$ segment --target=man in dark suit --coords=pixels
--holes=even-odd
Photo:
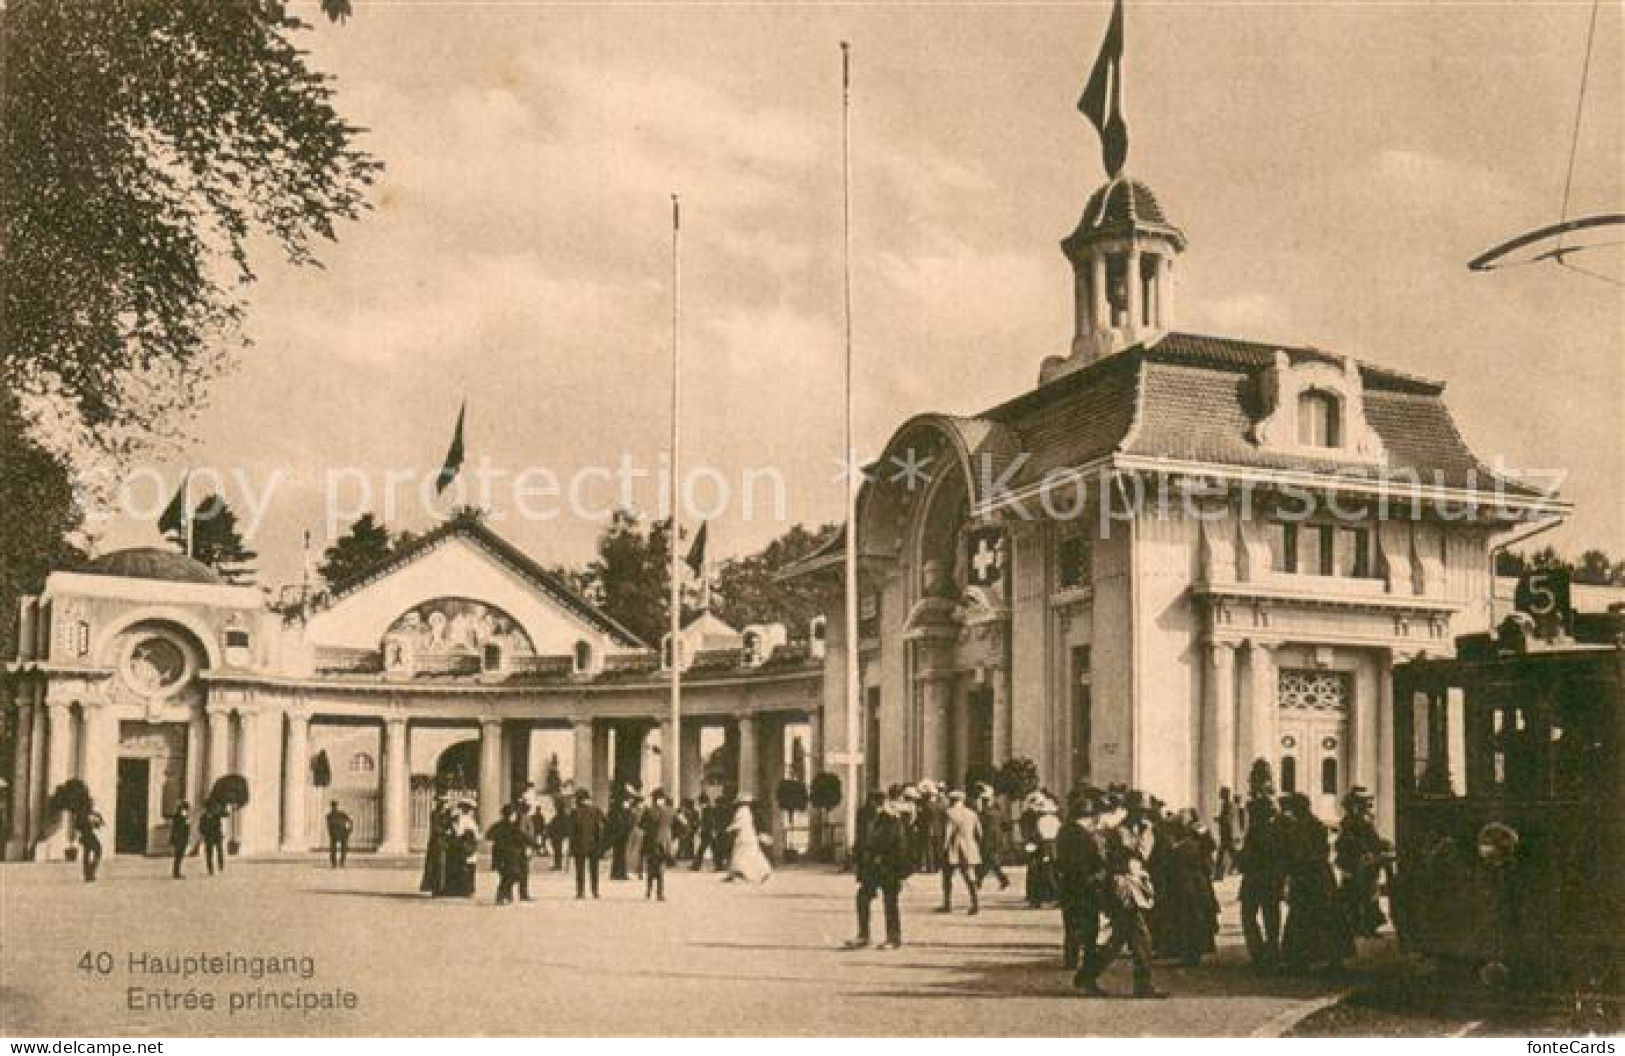
[[[535,901],[529,890],[531,854],[543,851],[545,845],[542,835],[542,824],[539,808],[533,813],[526,799],[522,798],[511,804],[514,815],[514,823],[520,839],[524,846],[524,868],[517,872],[518,896],[521,902]]]
[[[586,788],[576,792],[576,806],[572,812],[569,838],[570,852],[575,864],[577,899],[584,899],[589,878],[593,898],[599,898],[599,874],[605,825],[604,814],[591,801],[591,794]]]
[[[494,902],[499,905],[512,903],[516,884],[523,889],[529,868],[529,857],[532,844],[525,834],[520,824],[522,805],[509,804],[503,807],[501,819],[490,828],[487,834],[491,845],[492,864],[500,879]]]
[[[190,844],[191,836],[191,826],[189,804],[182,799],[176,806],[169,819],[170,836],[172,845],[172,877],[178,879],[182,878],[182,865]]]
[[[348,813],[342,810],[337,800],[333,800],[326,816],[326,825],[329,838],[330,867],[341,868],[346,866],[348,850],[354,823]]]
[[[224,805],[217,803],[207,803],[204,808],[198,823],[199,834],[204,853],[206,868],[209,875],[214,875],[216,871],[224,873],[224,836],[226,809]]]
[[[1098,804],[1095,795],[1084,792],[1070,803],[1070,818],[1057,837],[1056,866],[1058,893],[1063,920],[1064,963],[1067,968],[1077,969],[1094,956],[1098,936],[1105,865],[1101,847],[1095,832]]]
[[[875,813],[855,845],[855,862],[858,885],[856,900],[858,936],[846,944],[851,949],[866,947],[870,943],[872,903],[877,892],[882,896],[887,939],[877,949],[895,949],[903,945],[899,897],[905,879],[913,870],[913,847],[909,819],[905,816],[902,785],[893,785],[888,789],[886,800]]]
[[[699,799],[698,816],[698,838],[692,866],[693,871],[701,871],[707,852],[711,852],[714,860],[719,868],[721,863],[716,844],[718,836],[717,825],[717,812],[708,795],[702,793]]]
[[[667,864],[673,860],[675,814],[663,790],[653,791],[649,807],[644,811],[640,822],[642,830],[641,852],[643,856],[642,866],[645,878],[646,898],[655,897],[660,901],[665,901],[664,878]]]

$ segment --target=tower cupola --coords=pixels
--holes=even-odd
[[[1186,246],[1185,234],[1169,222],[1153,191],[1145,184],[1123,174],[1093,192],[1074,231],[1061,245],[1074,271],[1075,330],[1070,357],[1046,360],[1040,381],[1080,368],[1136,343],[1151,339],[1172,328],[1174,321],[1174,260]]]

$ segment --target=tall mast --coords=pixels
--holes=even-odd
[[[842,86],[843,260],[844,398],[845,520],[844,579],[846,742],[846,766],[844,828],[849,849],[856,845],[856,814],[860,765],[864,748],[860,727],[860,685],[858,627],[857,538],[856,514],[859,473],[856,463],[853,415],[853,325],[851,267],[852,245],[851,190],[851,44],[842,40]]]
[[[679,501],[681,376],[680,369],[681,335],[681,314],[680,198],[674,193],[672,199],[672,335],[670,450],[669,515],[668,542],[669,588],[670,743],[661,742],[671,786],[665,791],[672,802],[682,802],[681,755],[681,660],[679,648],[681,625],[681,595],[679,561],[680,530]]]

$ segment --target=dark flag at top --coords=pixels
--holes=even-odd
[[[185,532],[186,520],[190,512],[187,507],[189,473],[181,483],[173,497],[160,516],[157,526],[160,532],[166,535],[173,533],[179,534]]]
[[[453,438],[436,480],[436,495],[440,494],[456,477],[464,461],[464,446],[463,431],[466,402],[460,407]]]
[[[708,523],[703,521],[696,534],[686,557],[685,562],[696,576],[701,575],[704,567],[707,538]]]
[[[1121,107],[1121,70],[1123,50],[1123,13],[1122,0],[1115,0],[1111,17],[1101,49],[1078,104],[1079,111],[1093,123],[1100,135],[1104,165],[1109,176],[1115,179],[1123,169],[1128,149],[1128,134]]]

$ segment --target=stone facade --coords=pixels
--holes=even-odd
[[[11,781],[6,844],[7,858],[60,859],[72,840],[65,823],[47,808],[51,791],[73,776],[85,782],[109,826],[103,841],[113,853],[163,853],[168,846],[167,816],[182,798],[198,805],[218,777],[234,773],[248,780],[250,801],[232,820],[232,838],[244,855],[307,851],[326,842],[321,816],[335,799],[355,818],[357,845],[397,853],[422,845],[435,782],[478,800],[483,822],[528,782],[571,781],[605,800],[612,780],[670,787],[671,763],[681,761],[681,795],[699,794],[705,755],[720,752],[731,791],[770,799],[792,756],[816,760],[822,666],[805,643],[761,646],[771,628],[724,642],[719,621],[697,622],[684,649],[683,730],[672,735],[668,678],[658,654],[471,517],[450,521],[371,574],[294,613],[272,612],[255,589],[222,584],[200,565],[160,551],[111,555],[82,572],[53,572],[41,596],[23,601],[23,642],[4,679]]]

